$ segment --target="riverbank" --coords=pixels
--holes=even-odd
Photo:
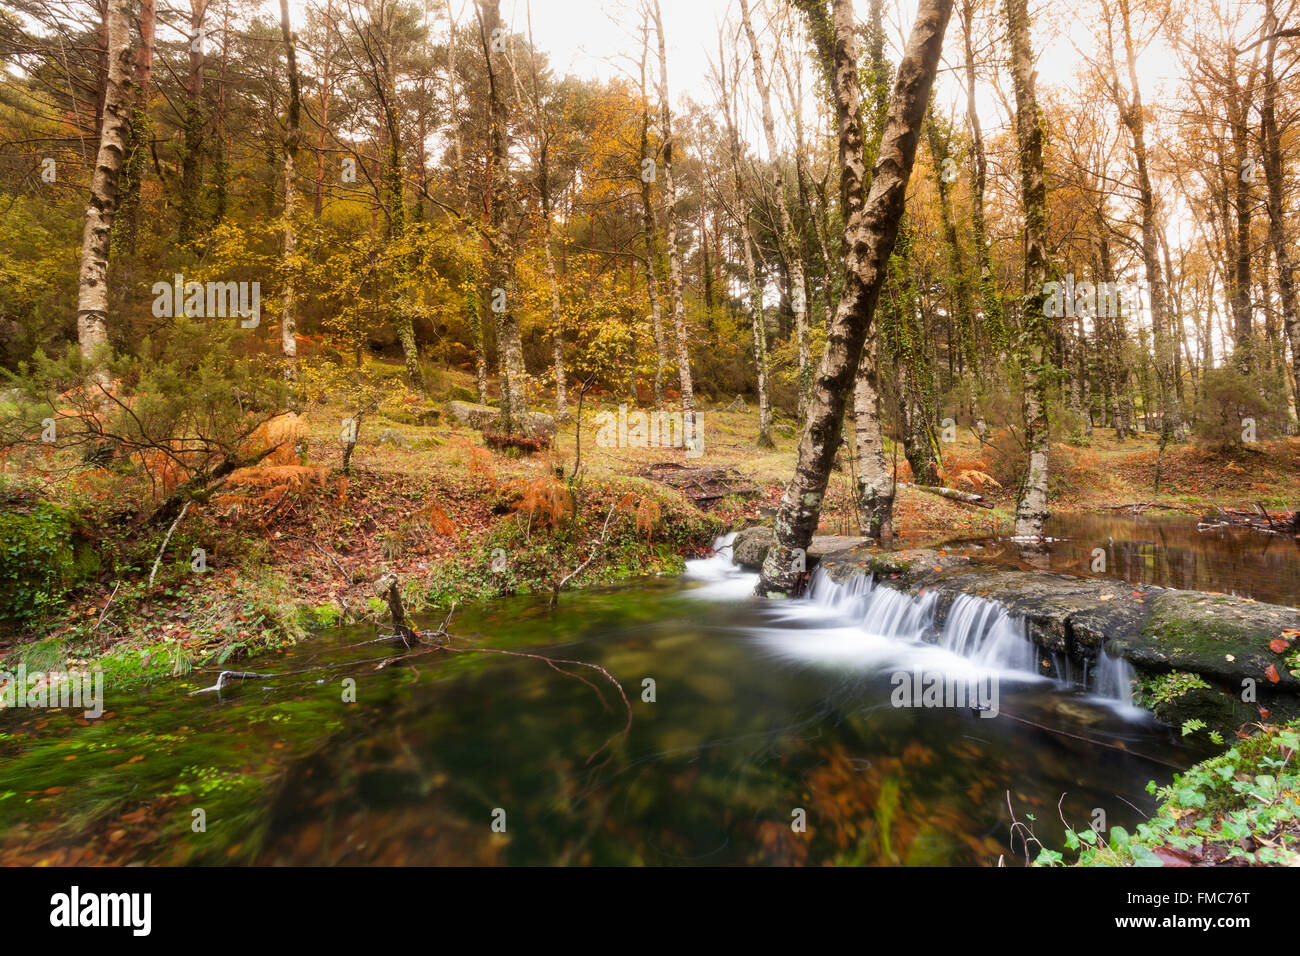
[[[792,466],[797,438],[792,422],[777,420],[774,449],[756,448],[756,412],[727,403],[703,408],[704,454],[688,456],[682,448],[628,447],[599,440],[601,418],[618,406],[587,402],[580,435],[575,421],[561,422],[552,449],[519,458],[487,447],[482,434],[447,415],[448,402],[467,397],[468,376],[440,375],[432,399],[403,398],[384,404],[363,420],[346,474],[338,424],[352,414],[350,407],[312,396],[294,422],[294,455],[232,481],[208,501],[195,502],[175,527],[141,525],[141,519],[168,487],[166,473],[133,485],[106,469],[74,464],[73,478],[5,462],[0,474],[6,510],[19,525],[7,534],[32,548],[11,558],[22,565],[55,555],[59,580],[10,580],[13,601],[31,601],[25,589],[50,588],[34,613],[5,621],[0,660],[32,670],[101,665],[110,684],[167,678],[195,668],[218,668],[301,641],[322,626],[385,619],[385,606],[371,586],[383,573],[395,573],[412,612],[444,613],[454,603],[551,590],[572,571],[566,590],[647,575],[680,573],[683,559],[702,553],[716,534],[770,518]],[[1155,443],[1143,434],[1117,444],[1112,434],[1097,428],[1088,447],[1053,445],[1054,509],[1097,510],[1133,500],[1194,512],[1260,501],[1273,508],[1300,497],[1299,441],[1264,444],[1225,457],[1191,445],[1169,448],[1162,463],[1162,490],[1154,492]],[[945,451],[946,484],[983,493],[992,508],[971,507],[909,487],[901,487],[895,513],[899,547],[929,546],[959,536],[992,535],[1008,531],[1015,495],[1005,440],[982,445],[962,427]],[[697,508],[681,490],[645,476],[652,465],[720,468],[750,490]],[[823,512],[822,534],[855,534],[848,467],[833,473]],[[581,452],[581,481],[569,482]],[[911,476],[899,454],[899,481]]]

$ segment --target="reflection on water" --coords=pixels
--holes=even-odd
[[[891,707],[891,671],[922,666],[943,672],[971,663],[942,648],[866,632],[832,606],[758,601],[750,596],[753,579],[715,563],[695,564],[692,579],[565,596],[556,614],[526,598],[467,612],[456,619],[455,643],[601,664],[621,683],[632,707],[631,727],[618,692],[592,669],[500,654],[437,652],[379,668],[391,647],[360,643],[373,635],[361,628],[340,631],[254,664],[259,672],[287,675],[209,694],[183,696],[214,682],[208,673],[108,701],[105,718],[87,725],[61,712],[9,711],[0,717],[0,863],[102,862],[307,864],[993,864],[1010,850],[1008,800],[1049,846],[1062,845],[1058,800],[1068,821],[1083,827],[1101,807],[1111,825],[1131,827],[1153,808],[1146,781],[1163,782],[1193,758],[1167,730],[1030,675],[1002,674],[996,718],[969,709]],[[356,703],[343,703],[344,678],[356,681]],[[195,832],[200,808],[207,828]]]
[[[1050,517],[1045,534],[1058,540],[1034,554],[1015,542],[994,538],[965,539],[948,544],[950,550],[970,549],[974,558],[1007,566],[1122,579],[1126,581],[1190,590],[1215,591],[1286,605],[1300,605],[1300,540],[1240,530],[1197,531],[1195,517],[1146,515],[1137,517],[1071,513]]]

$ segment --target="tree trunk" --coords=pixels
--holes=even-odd
[[[200,167],[206,123],[203,99],[205,47],[205,19],[209,0],[190,0],[191,17],[188,50],[189,69],[183,111],[183,146],[182,150],[179,240],[183,243],[193,240],[197,235],[199,220]]]
[[[1269,233],[1277,269],[1277,283],[1285,334],[1291,347],[1291,366],[1296,414],[1300,417],[1300,314],[1298,314],[1293,266],[1284,228],[1285,218],[1283,202],[1283,161],[1281,139],[1276,119],[1276,86],[1274,64],[1277,41],[1277,22],[1273,0],[1266,0],[1266,15],[1264,27],[1269,36],[1266,52],[1263,103],[1261,110],[1265,173],[1268,192]]]
[[[678,243],[678,219],[674,178],[674,143],[667,67],[666,38],[663,26],[659,0],[653,0],[653,14],[658,38],[659,78],[659,91],[664,160],[663,169],[666,212],[666,244],[670,268],[669,279],[683,412],[684,434],[688,443],[696,441],[694,387],[689,355],[688,340],[689,331],[685,312],[682,259]]]
[[[649,159],[649,138],[650,120],[648,100],[646,93],[646,74],[648,55],[648,28],[644,34],[641,64],[641,99],[642,105],[640,151],[638,162],[643,233],[645,248],[645,267],[653,340],[655,348],[655,372],[653,384],[653,397],[656,408],[663,409],[665,400],[664,388],[667,360],[667,348],[664,335],[659,276],[660,257],[658,239],[658,227],[652,202],[650,177],[646,173],[645,160]]]
[[[129,0],[108,0],[105,15],[105,33],[107,38],[108,66],[99,143],[89,202],[85,214],[80,266],[77,319],[78,341],[83,356],[88,360],[108,343],[107,312],[108,307],[107,274],[113,223],[118,201],[118,186],[131,120],[132,35]],[[107,384],[107,374],[97,360],[94,379],[101,384]]]
[[[134,77],[134,104],[127,136],[126,153],[121,175],[122,180],[121,197],[114,225],[114,250],[133,255],[136,249],[140,192],[145,174],[148,133],[150,126],[147,105],[155,46],[156,10],[155,0],[141,0],[139,19],[140,29],[140,42],[135,52]]]
[[[332,44],[333,0],[327,4],[322,70],[320,82],[320,126],[317,139],[317,149],[313,204],[313,216],[319,222],[323,209],[325,170],[325,148],[326,132],[329,127],[329,116],[332,82]],[[454,65],[454,54],[448,54]],[[452,44],[454,44],[454,22],[453,31]]]
[[[1129,0],[1119,0],[1130,92],[1126,100],[1120,87],[1115,63],[1111,61],[1111,91],[1122,120],[1132,137],[1139,199],[1142,258],[1148,290],[1155,359],[1154,364],[1159,396],[1162,435],[1166,441],[1181,429],[1182,414],[1174,381],[1174,351],[1176,347],[1168,317],[1166,285],[1158,248],[1156,201],[1149,173],[1143,106],[1136,65],[1137,59],[1132,34]]]
[[[1235,163],[1231,172],[1235,180],[1235,236],[1231,283],[1229,289],[1233,320],[1234,358],[1237,367],[1244,373],[1249,374],[1255,366],[1253,326],[1253,311],[1250,296],[1251,281],[1250,268],[1252,207],[1251,185],[1245,174],[1245,165],[1250,158],[1248,138],[1248,104],[1251,90],[1239,91],[1234,76],[1229,96],[1228,110]]]
[[[992,274],[988,244],[984,197],[987,173],[987,162],[975,96],[976,73],[972,35],[975,0],[963,0],[962,12],[967,101],[967,115],[971,136],[971,150],[974,162],[971,184],[971,204],[972,228],[984,331],[990,348],[994,355],[1005,354],[1009,343],[1000,300],[997,295]]]
[[[1030,41],[1027,0],[1006,0],[1011,52],[1011,64],[1016,100],[1016,131],[1025,221],[1024,286],[1019,354],[1024,378],[1024,410],[1026,441],[1029,457],[1028,467],[1018,496],[1014,530],[1015,537],[1041,539],[1047,517],[1049,435],[1047,395],[1050,370],[1049,335],[1044,307],[1047,268],[1046,223],[1046,193],[1043,162],[1043,127],[1036,98],[1034,62]]]
[[[481,42],[487,66],[490,115],[490,135],[489,178],[491,186],[489,218],[490,224],[489,239],[491,259],[488,282],[492,283],[492,308],[497,317],[497,338],[502,389],[501,414],[502,430],[507,433],[524,433],[528,430],[523,353],[518,315],[513,300],[515,290],[513,281],[514,251],[507,227],[508,212],[512,201],[509,178],[507,134],[508,112],[501,86],[502,81],[500,54],[493,55],[494,33],[501,25],[498,0],[479,0]]]
[[[294,220],[297,203],[296,178],[296,161],[300,138],[300,87],[296,53],[296,36],[290,29],[288,0],[279,0],[281,33],[285,51],[289,83],[289,101],[284,146],[284,239],[283,260],[284,274],[283,313],[281,319],[281,348],[285,363],[284,376],[291,381],[297,381],[297,362],[294,273],[295,269],[296,239]]]
[[[885,454],[879,395],[876,385],[878,346],[878,336],[873,329],[863,347],[854,383],[854,428],[857,480],[856,499],[861,533],[888,546],[892,539],[893,528],[892,519],[895,490],[893,474]]]
[[[921,0],[892,96],[875,165],[870,193],[864,196],[866,174],[854,19],[851,0],[833,0],[833,87],[836,105],[844,221],[843,245],[845,286],[813,384],[794,476],[787,488],[775,522],[775,541],[763,564],[758,593],[793,592],[798,586],[805,552],[816,530],[830,471],[840,442],[846,396],[856,374],[906,202],[906,190],[953,0]]]
[[[787,267],[786,293],[795,316],[795,332],[798,369],[798,411],[801,418],[805,411],[810,369],[808,341],[808,299],[803,260],[802,242],[794,227],[785,192],[785,180],[780,163],[781,154],[776,140],[769,85],[764,79],[761,56],[749,12],[747,0],[740,0],[742,23],[749,43],[755,85],[760,94],[761,116],[769,157],[780,228],[778,239]]]
[[[749,204],[744,191],[739,143],[736,124],[728,91],[727,73],[720,32],[718,72],[721,106],[726,126],[730,164],[734,183],[735,196],[748,288],[748,298],[753,338],[759,410],[759,427],[756,443],[759,448],[769,449],[774,447],[771,431],[772,418],[767,385],[767,348],[762,289],[758,279],[749,220]]]

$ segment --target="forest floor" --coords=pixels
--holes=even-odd
[[[122,519],[121,504],[82,495],[68,502],[82,515],[79,525],[108,559],[98,575],[69,592],[63,612],[46,621],[40,638],[22,634],[0,638],[0,658],[33,670],[100,662],[110,682],[131,682],[185,672],[194,667],[232,667],[240,659],[305,638],[315,628],[363,620],[386,621],[386,609],[371,584],[386,571],[398,575],[409,610],[438,621],[453,602],[553,590],[557,582],[595,555],[565,587],[591,586],[642,575],[681,573],[683,559],[704,554],[716,535],[772,516],[794,463],[798,436],[792,422],[777,420],[774,449],[756,448],[757,413],[702,404],[704,454],[689,459],[682,448],[605,447],[598,439],[600,414],[617,410],[611,400],[584,402],[581,432],[582,479],[576,501],[567,503],[555,476],[572,474],[580,436],[575,421],[561,424],[552,449],[522,458],[488,451],[479,432],[450,423],[443,406],[452,389],[472,385],[468,376],[444,372],[431,400],[409,400],[364,418],[348,475],[342,475],[339,430],[348,409],[318,402],[304,411],[303,463],[241,491],[194,507],[167,542],[154,587],[145,582],[163,542],[163,528],[143,532]],[[1097,428],[1086,447],[1052,446],[1052,509],[1085,511],[1143,502],[1200,515],[1219,506],[1289,507],[1300,498],[1300,439],[1260,443],[1229,455],[1192,444],[1171,445],[1164,455],[1160,493],[1153,489],[1158,450],[1154,437],[1143,434],[1118,443],[1112,430]],[[930,546],[958,537],[981,537],[1010,531],[1015,495],[1016,434],[1005,429],[984,446],[963,426],[954,442],[943,447],[948,485],[985,494],[992,509],[962,504],[910,487],[901,487],[896,505],[896,547]],[[698,510],[675,488],[643,476],[653,465],[718,469],[749,494],[723,497]],[[824,534],[857,534],[851,503],[852,475],[847,465],[831,474],[820,531]],[[911,477],[900,450],[896,462],[900,481]],[[204,569],[194,569],[195,549],[202,549]]]

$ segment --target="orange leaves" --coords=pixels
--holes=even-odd
[[[1265,675],[1271,683],[1275,684],[1280,682],[1281,678],[1275,666],[1270,663],[1265,669]]]
[[[461,437],[454,441],[455,445],[463,448],[466,452],[467,472],[470,477],[483,477],[493,491],[497,491],[498,485],[491,452],[484,448],[474,446],[468,439]]]
[[[558,529],[564,520],[574,514],[574,502],[568,489],[561,480],[548,476],[543,476],[533,479],[518,479],[505,484],[503,492],[518,492],[521,496],[512,506],[516,513],[528,515],[530,526],[534,523],[538,526]]]
[[[1290,646],[1289,642],[1280,638],[1275,638],[1269,642],[1270,650],[1279,654],[1284,653]]]
[[[646,498],[639,502],[636,513],[636,527],[638,531],[646,534],[648,543],[650,541],[661,516],[661,509],[658,501],[651,498]]]
[[[275,464],[238,469],[227,478],[227,485],[233,488],[235,492],[215,497],[214,502],[218,507],[227,508],[233,515],[260,509],[266,515],[281,505],[291,491],[310,492],[315,488],[324,486],[328,470],[322,466]]]
[[[983,471],[970,469],[960,471],[956,478],[956,482],[960,483],[964,482],[974,487],[977,492],[982,492],[986,484],[999,488],[1003,487],[994,477]]]
[[[635,514],[636,532],[646,534],[647,542],[650,541],[661,517],[662,510],[658,500],[649,497],[638,500],[636,493],[628,492],[617,501],[614,507],[616,511],[624,513]]]
[[[428,519],[430,527],[435,534],[446,536],[456,536],[456,526],[443,509],[435,503],[430,505]]]
[[[288,465],[297,460],[297,443],[305,438],[307,431],[306,425],[299,415],[291,412],[268,420],[257,427],[249,436],[243,449],[246,454],[256,454],[268,446],[273,446],[273,450],[267,460],[280,465]]]

